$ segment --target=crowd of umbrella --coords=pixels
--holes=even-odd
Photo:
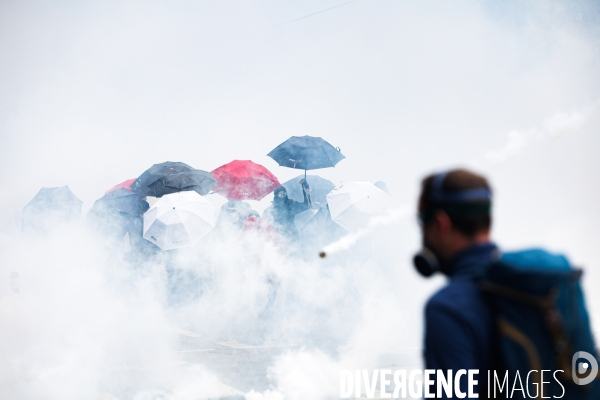
[[[299,230],[318,215],[326,211],[327,218],[345,231],[352,231],[365,226],[372,215],[383,212],[389,204],[389,195],[371,182],[343,182],[337,187],[330,181],[315,175],[307,175],[308,170],[333,167],[345,158],[341,151],[319,137],[304,136],[290,138],[267,154],[281,166],[305,171],[303,174],[282,184],[268,169],[249,160],[235,160],[209,172],[194,168],[182,162],[165,162],[153,165],[137,178],[126,180],[107,191],[104,196],[96,201],[88,214],[88,221],[97,226],[102,225],[117,235],[124,234],[124,227],[140,225],[140,241],[146,241],[164,250],[193,246],[215,227],[218,211],[214,203],[205,198],[206,194],[217,193],[231,201],[260,200],[281,186],[285,188],[289,199],[302,202],[305,198],[303,186],[298,183],[304,178],[310,187],[307,209],[295,216],[294,223]],[[57,188],[42,188],[30,203],[23,208],[22,231],[46,230],[53,220],[69,221],[80,218],[82,202],[65,186]],[[151,207],[147,201],[148,196],[158,198]]]

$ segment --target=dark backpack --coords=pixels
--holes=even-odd
[[[490,266],[481,282],[481,288],[489,299],[498,324],[497,351],[500,369],[497,373],[499,385],[495,383],[493,372],[489,382],[491,398],[494,398],[494,385],[497,398],[511,394],[513,384],[517,390],[521,387],[516,381],[518,372],[524,391],[514,390],[512,398],[541,398],[540,382],[545,381],[543,397],[583,400],[600,400],[600,387],[598,378],[586,385],[576,385],[572,376],[585,377],[592,374],[593,360],[598,364],[598,358],[580,283],[581,270],[572,268],[565,256],[552,254],[540,249],[502,254],[501,259]],[[582,363],[586,361],[589,367],[586,375],[573,375]],[[576,352],[588,352],[594,360],[573,359]],[[498,390],[504,382],[506,386],[501,395]],[[541,370],[549,370],[542,377]],[[506,370],[509,378],[504,381]],[[538,392],[536,396],[536,382]]]

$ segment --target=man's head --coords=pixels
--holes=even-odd
[[[274,198],[273,203],[275,207],[278,207],[285,204],[287,200],[287,192],[285,188],[286,187],[280,186],[274,190]]]
[[[476,243],[488,241],[491,224],[491,189],[486,179],[482,176],[463,169],[458,169],[428,176],[423,180],[418,207],[419,219],[421,226],[424,250],[415,257],[415,265],[422,274],[427,276],[439,269],[444,272],[444,264],[459,252]]]

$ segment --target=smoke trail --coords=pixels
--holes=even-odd
[[[318,255],[323,258],[348,250],[361,238],[368,235],[375,230],[381,227],[387,226],[392,224],[407,217],[411,214],[411,209],[407,206],[402,206],[397,208],[388,210],[385,214],[373,217],[369,222],[368,227],[349,234],[343,237],[337,241],[326,246],[322,250]]]
[[[568,133],[578,131],[594,115],[600,111],[600,100],[575,110],[569,113],[558,113],[549,118],[540,125],[523,131],[515,130],[507,132],[508,140],[501,148],[490,151],[485,155],[485,161],[493,165],[501,165],[513,158],[520,156],[526,147],[533,143],[537,143],[556,138]],[[370,220],[368,227],[349,234],[335,242],[326,246],[319,253],[319,257],[324,258],[348,250],[361,238],[368,235],[378,228],[392,224],[411,214],[408,207],[404,206],[397,209],[390,210],[384,215],[376,216]]]
[[[543,122],[540,126],[521,131],[515,130],[507,132],[508,140],[501,148],[490,151],[485,155],[485,161],[493,165],[501,165],[513,158],[520,156],[531,143],[539,143],[551,139],[557,138],[565,134],[579,130],[589,119],[600,111],[600,100],[575,110],[569,113],[557,113]],[[374,217],[370,221],[368,227],[349,234],[335,242],[326,246],[320,251],[319,256],[323,258],[348,250],[357,243],[359,239],[369,234],[380,227],[392,224],[410,214],[408,207],[404,206],[390,211],[384,215]]]
[[[580,130],[589,119],[600,111],[600,100],[593,103],[575,110],[569,113],[557,113],[545,121],[541,125],[525,130],[512,130],[507,133],[507,141],[501,148],[490,151],[485,155],[485,161],[492,165],[502,165],[511,159],[520,156],[526,147],[533,143],[540,143],[550,139],[554,139],[568,133]]]

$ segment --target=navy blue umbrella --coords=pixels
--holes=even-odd
[[[195,191],[201,195],[206,195],[217,183],[213,176],[208,172],[200,170],[194,170],[171,174],[165,176],[148,185],[142,193],[157,197],[162,197],[163,195],[185,191]]]
[[[303,170],[305,170],[306,177],[306,170],[311,170],[323,168],[333,167],[345,157],[341,152],[326,141],[319,137],[303,136],[301,137],[293,136],[282,143],[270,152],[268,156],[272,158],[281,166]]]
[[[142,196],[150,196],[161,197],[166,194],[192,190],[197,192],[201,195],[206,195],[212,187],[216,185],[216,181],[208,171],[197,170],[186,164],[181,162],[168,162],[153,165],[135,180],[131,186],[132,190]]]
[[[143,173],[132,183],[131,188],[136,192],[142,192],[151,184],[157,180],[171,174],[194,170],[191,166],[181,162],[173,162],[167,161],[159,164],[155,164]]]

